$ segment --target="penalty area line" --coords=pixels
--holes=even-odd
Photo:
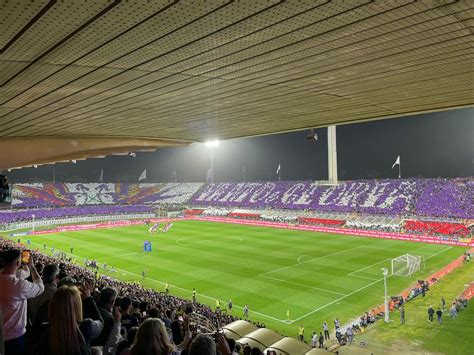
[[[362,287],[346,295],[336,299],[322,306],[295,319],[288,323],[289,324],[295,323],[296,322],[307,317],[308,316],[317,312],[335,303],[361,291],[379,282],[384,280],[384,278],[380,278],[380,279],[374,281],[365,286]],[[452,246],[449,247],[440,251],[436,253],[432,254],[425,258],[425,260],[427,260],[453,248]],[[386,278],[389,278],[394,275],[390,275]]]
[[[282,282],[307,288],[311,289],[318,290],[325,292],[344,296],[345,294],[338,292],[325,289],[307,285],[281,279],[268,276],[262,274],[258,276],[266,278],[273,280]]]

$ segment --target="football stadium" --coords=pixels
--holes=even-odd
[[[278,0],[54,1],[1,1],[0,7],[0,238],[0,355],[251,355],[398,354],[474,354],[474,260],[474,73],[472,45],[473,1],[351,0],[292,1]]]

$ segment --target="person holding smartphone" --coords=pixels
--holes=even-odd
[[[28,253],[23,254],[23,261],[27,262],[28,267],[32,278],[32,282],[17,277],[16,274],[21,265],[22,259],[22,252],[17,249],[12,249],[4,252],[2,257],[4,268],[0,275],[0,305],[4,316],[3,323],[5,346],[5,355],[20,355],[24,354],[24,349],[27,318],[27,299],[35,297],[43,293],[44,287],[42,280],[35,268],[32,256]],[[25,254],[29,254],[28,260]]]

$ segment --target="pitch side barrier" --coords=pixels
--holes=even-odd
[[[463,242],[459,241],[442,239],[441,237],[433,236],[422,236],[414,234],[374,231],[354,229],[304,225],[296,225],[280,222],[274,222],[236,219],[220,217],[205,217],[187,216],[186,219],[191,220],[196,220],[218,222],[237,224],[259,226],[297,230],[312,231],[333,233],[356,236],[362,236],[366,237],[408,241],[415,242],[419,242],[435,244],[448,245],[470,247],[474,247],[474,241],[468,242]]]
[[[114,221],[99,223],[87,224],[73,225],[59,226],[55,228],[46,230],[31,231],[13,234],[12,236],[29,235],[37,235],[64,232],[72,231],[89,230],[121,227],[144,224],[146,220],[123,220],[121,221]],[[146,221],[150,221],[151,223],[170,222],[174,219],[166,218],[147,218]]]

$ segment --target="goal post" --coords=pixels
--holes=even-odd
[[[423,257],[409,254],[404,255],[400,256],[391,260],[391,274],[397,276],[410,276],[417,272],[424,267],[424,262]]]

